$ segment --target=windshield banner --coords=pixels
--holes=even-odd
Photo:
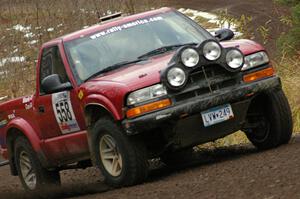
[[[140,25],[148,24],[149,23],[163,20],[163,17],[159,16],[155,17],[152,17],[148,19],[142,19],[130,22],[119,26],[115,26],[108,29],[100,32],[89,37],[92,39],[96,39],[103,36],[113,33],[117,32],[134,27]]]

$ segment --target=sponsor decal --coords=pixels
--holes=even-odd
[[[13,113],[8,115],[8,119],[11,120],[15,118],[16,116],[15,115],[15,111],[14,109]]]
[[[0,128],[1,128],[5,127],[8,122],[5,118],[4,120],[0,121]]]
[[[78,123],[75,117],[70,98],[70,92],[66,91],[58,93],[52,94],[52,105],[56,119],[62,133],[63,134],[65,134],[75,132],[80,130]]]
[[[71,130],[75,128],[77,128],[77,123],[68,123],[70,124],[66,123],[62,123],[60,126],[61,129],[64,130],[70,131]]]
[[[25,109],[28,110],[32,108],[33,106],[32,102],[31,102],[27,104],[25,104]]]
[[[32,101],[33,96],[27,96],[22,99],[22,103],[24,104],[28,103]]]
[[[110,34],[113,33],[128,29],[134,27],[141,25],[142,25],[154,22],[163,20],[163,17],[159,16],[155,17],[154,17],[143,19],[141,19],[127,23],[124,24],[119,26],[115,26],[108,29],[100,32],[89,37],[92,39],[96,39]]]
[[[32,102],[33,96],[25,96],[27,97],[23,97],[22,102],[24,105],[25,103],[25,109],[28,110],[32,108],[33,107]]]
[[[83,99],[84,95],[83,91],[81,89],[78,94],[78,97],[81,101]]]

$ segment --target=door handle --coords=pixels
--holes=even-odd
[[[38,109],[40,113],[44,113],[45,111],[45,107],[42,105],[41,104],[38,108]]]

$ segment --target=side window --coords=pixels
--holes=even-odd
[[[54,47],[46,48],[44,49],[42,55],[41,63],[40,68],[40,85],[42,81],[42,80],[48,76],[54,74],[58,74],[62,83],[64,83],[68,81],[68,78],[66,72],[65,67],[62,60],[59,50],[58,46],[52,46]],[[44,93],[41,88],[40,93],[42,94]]]

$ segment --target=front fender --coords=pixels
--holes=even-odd
[[[92,104],[96,104],[101,106],[107,110],[107,111],[111,113],[115,120],[121,120],[123,117],[122,109],[121,109],[118,111],[117,109],[111,101],[107,98],[101,95],[93,94],[94,95],[89,95],[89,96],[85,98],[84,102],[85,106],[88,105]]]

